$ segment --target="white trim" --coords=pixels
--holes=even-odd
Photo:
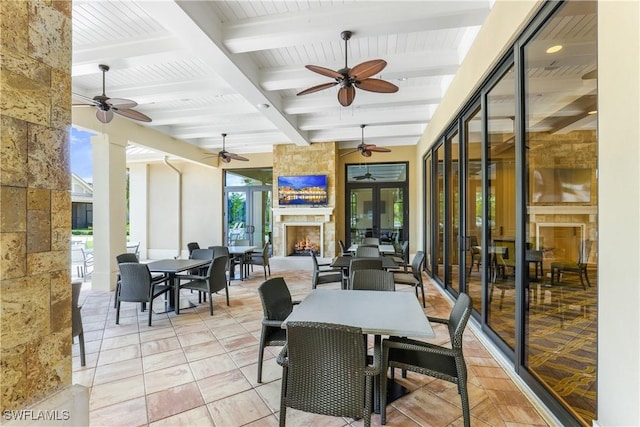
[[[275,207],[271,209],[274,216],[274,221],[279,222],[281,221],[281,216],[311,215],[315,215],[324,216],[324,221],[328,223],[335,207]]]

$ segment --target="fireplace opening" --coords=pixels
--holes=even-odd
[[[286,228],[286,240],[285,253],[290,256],[310,256],[312,252],[321,257],[321,227],[314,225],[302,225],[296,226],[288,225]]]

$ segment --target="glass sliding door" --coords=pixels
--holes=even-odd
[[[432,171],[432,156],[429,152],[424,161],[424,195],[425,199],[424,212],[424,235],[425,261],[425,269],[429,274],[433,274],[433,251],[432,238],[433,234],[432,201],[432,186],[433,182]]]
[[[270,169],[251,169],[229,170],[225,171],[225,232],[227,245],[236,240],[241,240],[261,248],[267,242],[271,242],[272,225],[271,216],[272,196],[271,173]]]
[[[483,239],[483,217],[482,213],[484,196],[482,181],[482,161],[483,157],[481,127],[481,107],[477,107],[463,120],[465,157],[465,192],[464,199],[465,217],[464,248],[464,271],[466,279],[466,292],[471,296],[474,309],[478,314],[482,313],[483,294],[482,289],[483,282],[482,277],[483,267],[482,263],[483,257],[482,245]]]
[[[488,184],[489,191],[487,201],[488,213],[487,217],[488,245],[485,257],[488,261],[487,269],[488,275],[488,303],[486,307],[487,324],[511,350],[515,349],[516,319],[516,293],[519,289],[516,285],[516,254],[518,249],[516,245],[516,161],[515,134],[515,85],[513,67],[508,68],[486,94],[486,102],[488,150],[487,154]]]
[[[597,254],[598,187],[597,183],[598,145],[596,124],[597,110],[597,83],[596,2],[570,2],[561,6],[550,20],[523,46],[525,105],[525,175],[527,180],[525,201],[526,205],[525,230],[529,244],[527,252],[529,297],[525,318],[525,341],[524,364],[530,373],[584,425],[591,425],[596,418],[597,302]],[[572,22],[571,27],[562,32],[557,31],[561,22]],[[549,71],[545,66],[553,62],[559,66]]]
[[[441,283],[445,283],[444,264],[445,257],[444,248],[445,207],[445,145],[441,144],[435,151],[436,161],[435,178],[434,176],[435,183],[434,198],[435,214],[434,223],[436,228],[434,242],[435,264],[434,273],[435,277],[439,279]]]
[[[448,273],[446,276],[446,287],[451,289],[456,295],[459,291],[459,278],[460,248],[459,244],[460,238],[460,199],[459,195],[460,179],[460,165],[459,160],[460,154],[459,134],[457,130],[452,135],[446,139],[445,145],[448,145],[451,159],[448,163],[447,172],[448,178],[447,197],[446,195],[448,218],[445,222],[446,228],[445,238],[447,242],[446,246],[447,254],[446,260]]]

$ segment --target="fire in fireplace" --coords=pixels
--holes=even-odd
[[[320,249],[318,244],[313,242],[308,237],[296,242],[294,245],[294,252],[290,255],[310,255],[312,251],[317,255],[319,255],[319,249]]]

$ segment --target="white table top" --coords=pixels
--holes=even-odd
[[[359,327],[366,334],[433,338],[435,334],[415,295],[411,292],[392,292],[316,289],[311,292],[293,311],[282,324],[284,329],[288,321],[306,321],[331,323]]]
[[[233,246],[229,245],[228,248],[230,254],[242,254],[250,252],[251,252],[259,247],[255,246]]]
[[[379,244],[378,247],[380,252],[384,254],[384,253],[391,254],[395,253],[395,249],[393,245],[389,244]],[[347,250],[350,252],[355,252],[357,249],[359,245],[357,244],[352,244]]]

